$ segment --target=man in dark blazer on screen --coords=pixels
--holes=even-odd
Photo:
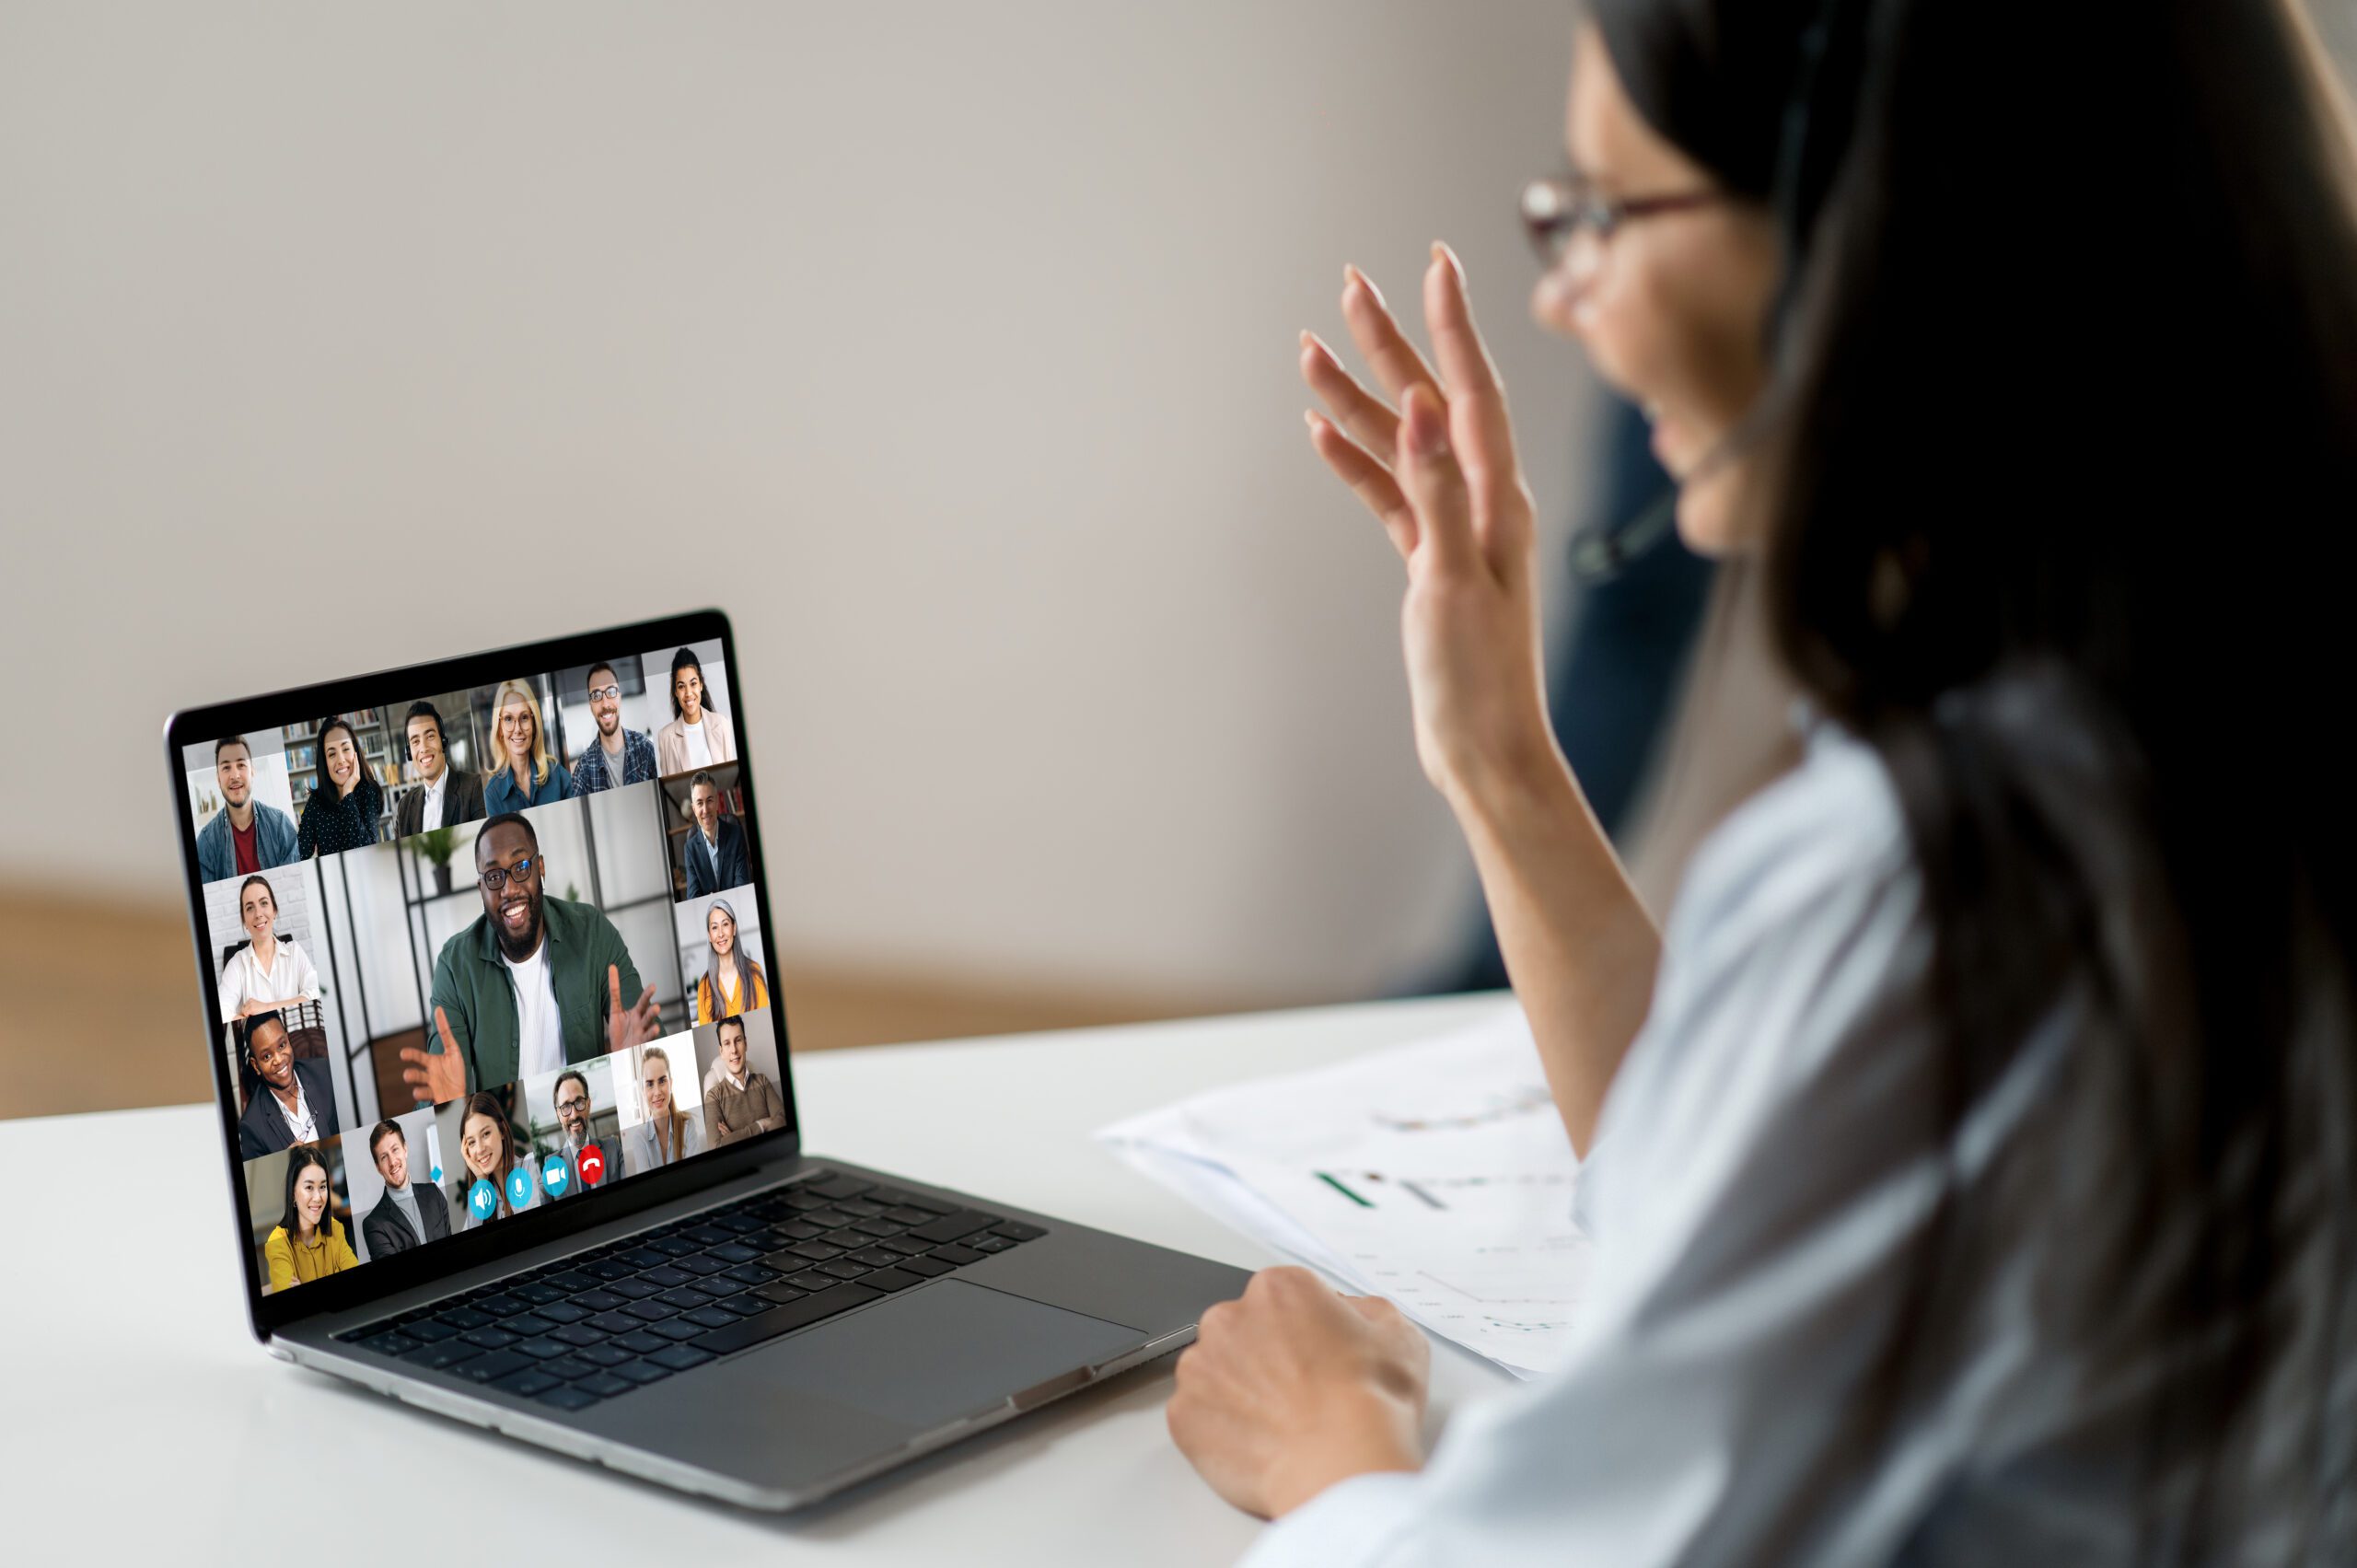
[[[432,703],[421,701],[410,707],[405,725],[405,742],[409,757],[417,771],[420,785],[403,796],[396,806],[394,836],[405,837],[424,830],[484,819],[485,812],[482,775],[452,767],[447,761],[440,715]],[[426,820],[429,805],[434,810],[434,820]]]
[[[407,1135],[397,1122],[388,1120],[378,1121],[370,1135],[370,1156],[385,1183],[384,1196],[362,1222],[362,1232],[372,1260],[448,1237],[451,1230],[447,1202],[434,1182],[416,1183],[410,1180]]]
[[[744,827],[737,819],[723,812],[721,789],[710,773],[699,772],[691,783],[690,802],[696,827],[687,834],[681,854],[688,898],[694,898],[748,885],[751,879]]]
[[[319,1142],[342,1131],[327,1063],[316,1058],[296,1059],[284,1020],[278,1013],[261,1013],[237,1025],[245,1034],[247,1065],[260,1082],[238,1125],[242,1159],[251,1159],[289,1147],[296,1142]]]

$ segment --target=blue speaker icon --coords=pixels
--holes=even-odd
[[[469,1202],[471,1214],[478,1221],[489,1219],[496,1209],[498,1198],[497,1190],[487,1177],[477,1180],[470,1189]]]

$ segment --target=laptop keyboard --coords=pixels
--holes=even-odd
[[[337,1341],[575,1411],[917,1284],[1047,1234],[1042,1228],[821,1169],[785,1190],[760,1193],[338,1335]]]

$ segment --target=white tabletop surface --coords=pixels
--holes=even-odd
[[[736,1562],[1209,1564],[1233,1561],[1259,1527],[1205,1490],[1169,1443],[1163,1423],[1169,1363],[1125,1375],[795,1516],[767,1516],[685,1497],[440,1419],[267,1356],[250,1334],[223,1207],[228,1198],[215,1119],[206,1107],[0,1121],[7,1288],[0,1291],[0,1484],[8,1562],[605,1562],[711,1565]],[[795,1059],[794,1074],[808,1149],[1252,1268],[1274,1259],[1125,1166],[1089,1138],[1096,1127],[1222,1082],[1308,1067],[1468,1022],[1505,1004],[1494,994],[823,1053]],[[1443,1343],[1434,1354],[1435,1414],[1512,1384],[1488,1365]]]

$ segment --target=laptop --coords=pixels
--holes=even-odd
[[[439,1414],[668,1486],[766,1511],[795,1508],[1191,1342],[1202,1310],[1243,1287],[1239,1270],[815,1151],[796,1112],[764,813],[749,756],[745,678],[725,614],[712,610],[223,703],[174,714],[165,736],[235,1223],[252,1330],[269,1352]]]

